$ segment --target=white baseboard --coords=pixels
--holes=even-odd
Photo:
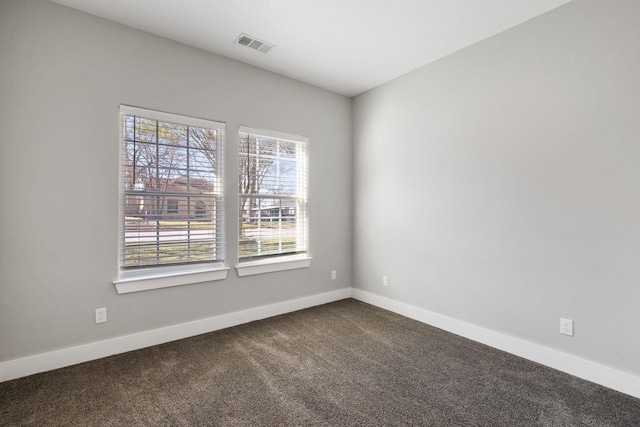
[[[351,297],[351,288],[346,288],[338,290],[235,312],[200,320],[147,331],[55,351],[3,362],[0,362],[0,382],[98,359],[109,356],[181,339],[291,312]]]
[[[640,377],[545,347],[407,304],[354,288],[347,288],[330,292],[272,304],[200,320],[143,332],[4,362],[0,362],[0,382],[18,378],[172,341],[226,328],[352,297],[359,300],[507,352],[635,397],[640,399]]]
[[[532,361],[623,393],[640,399],[640,377],[568,354],[468,323],[362,290],[352,288],[352,298],[356,299],[447,331]]]

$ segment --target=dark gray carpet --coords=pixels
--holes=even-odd
[[[7,382],[0,384],[0,425],[72,426],[479,426],[640,426],[640,400],[596,385],[354,300],[346,300],[191,338]]]

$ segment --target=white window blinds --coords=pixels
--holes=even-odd
[[[178,267],[206,263],[222,263],[224,259],[224,185],[223,173],[224,124],[216,122],[163,113],[121,105],[121,136],[122,142],[120,188],[120,271],[153,267]]]
[[[276,132],[240,127],[239,134],[239,228],[239,261],[244,261],[267,257],[308,253],[308,215],[307,202],[308,180],[308,140],[302,137]]]

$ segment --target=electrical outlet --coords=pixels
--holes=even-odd
[[[332,270],[331,273],[331,280],[336,280],[337,276],[337,274],[336,270]]]
[[[383,286],[388,287],[389,285],[389,280],[388,276],[384,275],[383,276]]]
[[[560,321],[560,333],[565,335],[572,336],[573,336],[573,320],[569,319],[561,318]]]
[[[96,324],[101,323],[103,323],[107,321],[107,313],[106,308],[99,308],[95,310],[95,322]]]

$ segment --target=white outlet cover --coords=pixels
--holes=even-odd
[[[95,310],[95,322],[98,323],[103,323],[107,321],[107,315],[106,308],[99,308]]]
[[[572,336],[573,336],[573,320],[569,319],[561,318],[560,321],[560,333],[565,335]]]

